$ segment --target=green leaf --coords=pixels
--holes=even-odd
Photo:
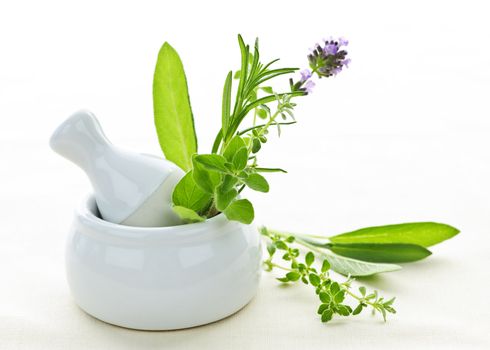
[[[192,167],[191,156],[197,152],[197,140],[194,127],[194,122],[188,92],[186,77],[182,63],[177,53],[168,43],[164,43],[159,53],[155,70],[153,84],[153,93],[154,119],[159,141],[161,148],[167,159],[173,162],[185,171],[189,171]]]
[[[340,291],[338,292],[334,295],[334,299],[335,303],[341,303],[345,298],[345,293],[344,291]]]
[[[323,273],[328,271],[331,267],[329,261],[325,259],[324,258],[322,265],[321,270]]]
[[[268,114],[266,110],[260,108],[256,108],[256,110],[257,116],[261,118],[261,119],[265,119],[268,118]]]
[[[340,256],[335,254],[331,252],[325,252],[324,255],[328,260],[331,266],[334,271],[343,275],[350,275],[354,277],[359,276],[368,276],[380,273],[395,271],[402,269],[399,265],[382,263],[372,263]]]
[[[286,278],[287,277],[289,281],[298,281],[301,276],[301,274],[295,271],[291,271],[286,274]]]
[[[355,259],[372,262],[393,263],[398,263],[411,262],[423,259],[430,255],[432,252],[421,246],[413,244],[386,244],[356,243],[351,244],[330,244],[329,249],[339,255]]]
[[[244,180],[245,184],[252,189],[257,191],[264,192],[268,192],[269,190],[269,185],[267,181],[262,175],[255,173],[249,175],[247,179]]]
[[[234,136],[226,147],[224,151],[223,155],[226,159],[228,162],[232,162],[233,160],[234,155],[242,148],[247,148],[244,139],[237,135],[235,136]]]
[[[282,241],[276,241],[275,244],[276,247],[281,250],[287,250],[288,248],[287,244]]]
[[[221,187],[220,185],[217,189],[215,196],[216,196],[216,208],[220,211],[222,211],[226,209],[229,205],[236,197],[238,194],[237,190],[235,189],[234,188],[228,191],[221,191]]]
[[[320,292],[319,297],[320,300],[324,303],[329,304],[331,302],[331,298],[329,294],[325,292]]]
[[[321,315],[325,310],[329,309],[330,305],[325,303],[320,305],[317,311],[317,313]]]
[[[327,309],[322,313],[321,320],[323,322],[327,322],[331,320],[333,316],[333,311],[331,309]]]
[[[364,297],[366,294],[366,288],[364,286],[360,286],[362,287],[359,287],[359,290],[362,296]]]
[[[459,230],[451,226],[444,224],[429,222],[422,222],[418,223],[410,223],[382,226],[370,227],[330,237],[330,241],[334,243],[402,243],[419,245],[424,247],[428,247],[436,244],[453,237],[459,233]]]
[[[203,165],[195,160],[195,157],[193,157],[193,176],[194,180],[199,187],[205,191],[209,193],[213,194],[215,189],[221,182],[221,174],[215,171],[210,170],[206,169]]]
[[[352,313],[352,315],[356,315],[360,314],[363,308],[363,306],[361,302],[354,310]]]
[[[279,168],[269,168],[257,167],[256,166],[255,171],[260,172],[276,172],[287,173],[287,171],[283,169]]]
[[[184,207],[192,210],[196,212],[201,212],[208,207],[210,203],[212,198],[211,194],[206,192],[199,187],[194,180],[193,171],[190,171],[181,179],[174,189],[172,196],[172,200],[174,205]]]
[[[246,147],[241,147],[236,153],[233,158],[233,165],[236,170],[241,170],[245,169],[246,166],[248,161],[248,152]]]
[[[268,242],[267,246],[267,250],[270,256],[273,256],[276,251],[276,247],[275,246],[272,242]]]
[[[226,192],[232,189],[238,181],[239,180],[235,177],[231,175],[226,175],[223,177],[223,181],[220,186],[220,191],[222,191]]]
[[[348,316],[352,313],[352,309],[348,306],[346,305],[342,305],[342,304],[337,306],[338,311],[338,315],[339,314],[343,316]]]
[[[202,154],[198,155],[195,155],[194,160],[204,166],[206,169],[211,170],[222,172],[228,172],[228,170],[226,166],[225,167],[226,160],[223,156],[216,154]]]
[[[185,222],[189,223],[200,222],[204,221],[205,219],[206,218],[202,217],[193,210],[182,206],[173,206],[172,208],[176,214],[178,214],[180,218],[182,218]]]
[[[222,129],[224,133],[226,133],[229,122],[230,117],[231,99],[232,77],[232,72],[231,70],[228,74],[224,84],[222,100]]]
[[[321,283],[320,277],[317,275],[313,273],[310,273],[308,277],[311,284],[316,287],[317,286]]]
[[[329,288],[331,295],[335,295],[336,294],[340,291],[340,287],[338,283],[337,282],[333,282],[330,286]]]
[[[267,93],[272,94],[274,93],[272,87],[261,87],[261,91],[262,90]]]
[[[224,211],[224,213],[229,220],[233,220],[238,221],[245,224],[251,224],[254,218],[254,210],[252,204],[246,199],[241,199],[232,202]]]
[[[255,138],[253,138],[252,143],[252,153],[257,153],[261,148],[261,143],[259,139]]]
[[[305,261],[307,266],[311,266],[313,264],[315,257],[314,255],[311,251],[307,253],[305,257]]]

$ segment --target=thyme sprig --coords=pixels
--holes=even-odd
[[[268,257],[263,262],[264,269],[269,272],[278,269],[285,272],[284,276],[276,279],[282,283],[302,283],[313,287],[320,302],[317,312],[320,316],[322,322],[330,322],[335,315],[341,316],[358,315],[366,308],[370,308],[372,312],[381,314],[385,322],[388,313],[397,313],[393,306],[395,298],[386,300],[375,290],[369,294],[364,286],[358,288],[359,293],[352,292],[352,285],[354,279],[349,276],[344,282],[338,282],[333,280],[329,272],[331,267],[327,258],[317,249],[308,251],[301,256],[301,251],[296,245],[300,245],[306,248],[312,248],[309,244],[297,239],[297,237],[262,227],[259,232],[268,240],[267,245]],[[347,295],[358,304],[353,308],[345,303]],[[281,251],[281,260],[286,266],[276,262],[276,255],[277,251]]]

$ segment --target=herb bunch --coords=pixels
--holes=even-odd
[[[272,68],[278,60],[273,60],[265,64],[261,63],[258,40],[256,40],[252,52],[249,45],[245,44],[241,36],[237,36],[241,54],[241,68],[236,72],[230,71],[226,77],[223,89],[221,127],[216,137],[210,154],[193,154],[192,159],[192,168],[176,187],[173,196],[174,209],[181,217],[189,222],[202,221],[223,212],[229,220],[234,220],[248,224],[254,220],[254,211],[252,203],[248,200],[239,196],[245,188],[261,192],[269,192],[269,185],[262,173],[273,172],[287,172],[281,168],[260,166],[258,159],[258,153],[267,141],[271,128],[276,128],[280,137],[281,128],[295,123],[294,110],[296,104],[292,99],[310,94],[314,84],[312,80],[313,75],[328,77],[338,73],[349,62],[346,58],[347,52],[338,48],[348,43],[344,40],[334,41],[326,41],[323,49],[318,45],[314,52],[308,57],[311,70],[301,71],[301,78],[296,82],[290,79],[290,91],[276,92],[270,85],[271,80],[296,72],[299,68]],[[232,106],[232,93],[233,77],[238,80],[234,102]],[[242,129],[245,120],[248,115],[253,115],[252,125]]]
[[[275,91],[271,85],[272,80],[296,73],[298,68],[273,68],[278,60],[273,60],[265,64],[261,62],[257,39],[252,49],[238,36],[241,58],[240,70],[227,72],[223,90],[221,124],[210,153],[204,154],[199,153],[184,69],[178,53],[166,42],[160,50],[154,77],[153,94],[156,128],[161,147],[167,159],[178,165],[186,174],[175,187],[172,195],[173,209],[185,222],[198,222],[222,213],[229,219],[248,224],[254,220],[254,210],[251,202],[241,196],[245,188],[268,193],[269,185],[263,174],[270,172],[285,172],[282,168],[262,166],[257,156],[269,139],[271,129],[276,129],[280,136],[283,127],[296,123],[294,112],[297,98],[310,94],[315,86],[315,80],[332,77],[340,73],[350,62],[345,49],[348,43],[345,39],[329,39],[315,45],[307,57],[309,68],[301,70],[298,81],[289,78],[289,91]],[[386,318],[388,313],[396,313],[393,305],[394,299],[386,300],[375,291],[368,293],[365,287],[359,287],[358,293],[353,291],[353,277],[367,276],[401,269],[398,263],[413,262],[427,257],[432,253],[428,248],[458,234],[460,230],[448,225],[431,222],[418,222],[365,228],[333,236],[289,233],[262,227],[261,232],[267,243],[268,256],[263,263],[266,271],[281,270],[286,274],[278,279],[282,283],[302,283],[313,287],[320,301],[318,311],[324,323],[336,316],[358,315],[367,307]],[[347,277],[344,282],[337,282],[330,276],[330,270]],[[233,89],[233,78],[238,81]],[[349,298],[355,305],[346,302]]]

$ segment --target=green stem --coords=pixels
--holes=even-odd
[[[321,250],[317,247],[314,246],[307,242],[302,239],[302,235],[291,233],[282,232],[270,229],[266,229],[271,233],[285,238],[292,236],[296,238],[296,242],[301,245],[310,249],[313,251],[323,255],[328,255],[325,251]]]
[[[238,132],[238,135],[242,135],[248,132],[258,128],[262,128],[267,125],[265,124],[260,124],[262,125],[257,125],[243,130],[243,131]],[[297,121],[293,121],[289,122],[283,122],[270,124],[273,125],[289,125],[297,123],[295,122]]]
[[[279,265],[275,263],[271,263],[271,266],[287,271],[289,271],[289,272],[293,271],[292,269]]]

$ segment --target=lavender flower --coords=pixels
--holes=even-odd
[[[305,69],[300,72],[301,76],[301,81],[304,82],[311,78],[312,74],[310,70],[309,69]]]
[[[335,55],[338,51],[340,46],[334,43],[327,43],[323,49],[323,50],[326,55]]]
[[[306,82],[304,86],[304,88],[308,94],[312,93],[313,89],[314,88],[316,84],[311,80],[310,80],[306,81]]]
[[[342,37],[341,36],[338,40],[339,47],[342,46],[347,46],[349,42],[349,41]]]
[[[344,38],[340,38],[336,40],[330,38],[324,41],[324,45],[322,46],[318,44],[313,52],[311,52],[308,56],[309,63],[313,73],[317,73],[319,77],[329,77],[337,74],[341,72],[344,66],[347,67],[351,63],[350,59],[346,58],[348,52],[341,48],[348,45],[348,41]]]
[[[350,58],[347,58],[347,52],[342,48],[349,44],[348,40],[342,37],[336,40],[331,37],[328,39],[323,41],[323,45],[317,43],[314,48],[310,49],[308,56],[309,65],[311,69],[305,69],[300,72],[300,80],[295,83],[291,78],[290,81],[291,91],[302,91],[308,94],[312,92],[315,84],[312,79],[315,72],[319,78],[335,76],[341,72],[345,66],[346,69],[351,62]]]

